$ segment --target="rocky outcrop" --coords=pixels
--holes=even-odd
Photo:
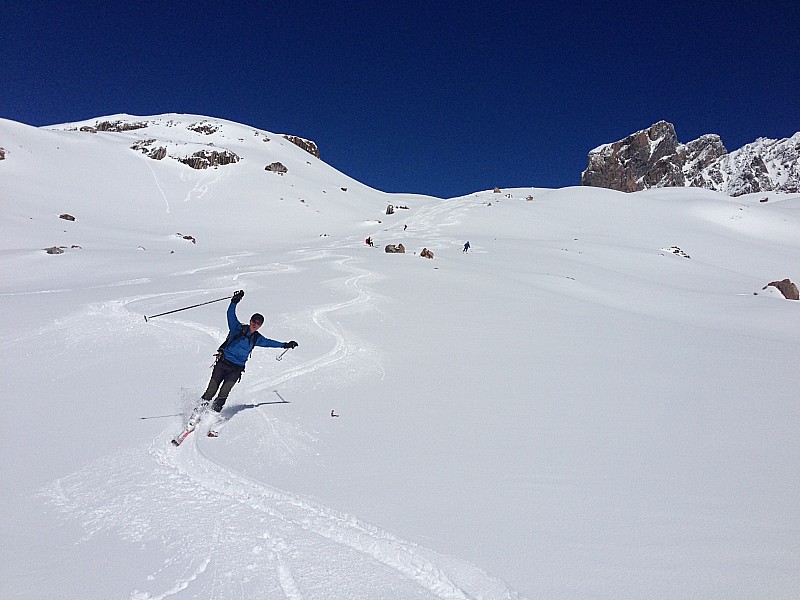
[[[157,147],[153,148],[148,151],[142,151],[150,158],[156,160],[161,160],[166,157],[167,153],[167,149],[161,145]]]
[[[240,160],[239,156],[228,150],[217,151],[201,150],[189,156],[177,159],[178,161],[188,165],[194,169],[205,169],[211,167],[236,163]]]
[[[401,243],[397,245],[391,244],[385,246],[385,253],[405,253],[405,246]]]
[[[266,166],[264,170],[278,173],[282,175],[288,172],[288,170],[286,166],[279,162],[275,162]]]
[[[713,164],[700,175],[708,181],[701,186],[718,190],[733,196],[770,191],[793,193],[800,191],[800,132],[796,132],[792,137],[780,140],[761,138],[733,152]]]
[[[727,150],[717,134],[707,134],[684,145],[679,151],[683,153],[682,161],[682,169],[684,173],[685,184],[692,187],[709,187],[703,184],[703,174],[708,172],[723,156],[727,155]]]
[[[435,258],[433,252],[426,248],[423,248],[420,254],[420,256],[426,258],[431,259]]]
[[[685,252],[680,248],[676,246],[673,246],[668,248],[662,248],[661,251],[668,252],[674,254],[683,258],[690,259],[691,257]]]
[[[206,135],[211,135],[219,130],[219,126],[213,124],[207,121],[203,121],[201,122],[192,124],[187,127],[189,130]]]
[[[121,132],[146,128],[149,124],[146,122],[128,122],[119,120],[117,121],[108,121],[98,122],[95,126],[95,131],[116,132]]]
[[[291,142],[317,158],[320,158],[320,155],[318,147],[316,143],[312,141],[308,140],[295,136],[287,135],[282,136],[287,140]]]
[[[4,160],[6,156],[6,152],[4,148],[0,148],[0,160]]]
[[[626,192],[630,192],[653,187],[683,185],[684,181],[681,169],[676,166],[671,158],[676,155],[679,144],[672,124],[662,121],[647,129],[637,132],[619,141],[599,147],[589,153],[589,163],[581,178],[581,185],[608,188]]]
[[[589,153],[587,169],[581,175],[581,185],[601,187],[629,192],[656,187],[701,187],[718,191],[734,196],[750,193],[768,191],[797,192],[800,185],[800,132],[785,140],[771,140],[762,138],[729,154],[718,135],[708,134],[685,144],[679,143],[673,124],[661,120],[649,128],[635,133],[622,140],[598,147]]]
[[[131,149],[138,151],[140,151],[147,156],[155,160],[161,160],[167,156],[167,149],[162,146],[158,146],[150,147],[157,143],[155,139],[150,139],[146,140],[142,140],[132,145]]]
[[[190,143],[180,143],[160,141],[154,138],[139,139],[129,147],[133,150],[139,152],[154,160],[161,160],[167,157],[187,165],[194,169],[204,169],[238,163],[242,158],[230,150],[218,147],[213,143],[204,144]],[[195,126],[199,133],[208,133],[202,128],[206,125],[212,128],[217,127],[206,122],[201,122],[186,127],[190,129]]]
[[[800,300],[800,293],[796,284],[795,284],[787,278],[783,280],[770,282],[770,283],[762,289],[766,290],[766,288],[771,286],[777,288],[786,299],[793,300]]]
[[[65,220],[71,221],[75,221],[75,217],[73,215],[66,213],[62,213],[64,214],[59,215],[59,218]]]

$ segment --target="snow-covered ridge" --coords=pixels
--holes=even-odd
[[[176,233],[193,237],[199,246],[219,243],[236,245],[243,236],[231,236],[217,225],[231,219],[256,228],[273,239],[312,238],[332,234],[353,223],[380,219],[389,203],[406,205],[418,201],[421,196],[386,194],[360,183],[319,159],[315,142],[290,134],[279,134],[226,120],[198,115],[169,114],[149,116],[118,114],[88,120],[39,128],[0,119],[0,144],[6,152],[2,162],[5,193],[16,202],[9,208],[17,214],[26,233],[13,242],[7,235],[0,245],[17,245],[24,239],[34,248],[81,246],[84,250],[105,244],[117,245],[121,238],[107,233],[120,228],[138,232],[131,236],[130,245],[148,250],[165,247],[172,251],[186,251],[185,246],[176,245]],[[51,220],[52,212],[73,215],[77,221],[68,228]],[[102,198],[106,212],[92,211],[96,198]],[[98,235],[87,235],[90,227]]]
[[[687,181],[692,181],[691,185],[717,190],[732,196],[768,191],[776,191],[794,193],[800,190],[800,131],[789,138],[778,140],[766,138],[759,138],[754,142],[719,158],[705,168],[692,172],[686,171]]]
[[[228,121],[193,115],[168,114],[150,117],[138,117],[125,114],[119,114],[106,117],[68,124],[49,126],[50,130],[75,131],[95,134],[99,132],[120,133],[138,140],[130,147],[153,159],[158,160],[169,157],[196,169],[203,169],[238,162],[241,158],[226,145],[240,145],[253,136],[266,144],[276,137],[286,139],[318,159],[320,150],[313,141],[297,136],[285,134],[274,134]]]

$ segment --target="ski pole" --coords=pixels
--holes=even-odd
[[[139,417],[140,420],[145,420],[156,419],[172,417],[181,416],[183,415],[180,412],[175,414],[153,416],[151,416]]]
[[[276,359],[277,361],[281,361],[283,356],[288,352],[289,348],[286,348],[281,354],[276,357]]]
[[[194,308],[208,304],[213,303],[232,298],[232,296],[227,296],[222,298],[193,305],[165,312],[150,316],[144,316],[146,322],[151,319],[169,314],[186,310]]]

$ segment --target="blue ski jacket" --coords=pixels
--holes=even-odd
[[[284,347],[284,343],[271,339],[265,337],[256,331],[251,334],[249,328],[243,336],[242,333],[243,324],[238,321],[236,314],[236,303],[231,302],[227,311],[227,318],[229,329],[229,341],[223,350],[223,356],[227,361],[243,368],[249,356],[255,346],[279,348]]]

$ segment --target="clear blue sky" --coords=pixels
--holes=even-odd
[[[0,116],[36,126],[86,119],[116,113],[143,115],[178,112],[225,118],[278,133],[290,133],[317,141],[324,161],[370,186],[389,192],[414,192],[450,197],[498,186],[560,187],[577,184],[591,148],[619,139],[662,119],[672,122],[684,143],[706,133],[718,133],[730,151],[763,136],[783,139],[800,130],[800,3],[793,1],[622,2],[618,1],[412,2],[227,1],[151,2],[0,0]]]

